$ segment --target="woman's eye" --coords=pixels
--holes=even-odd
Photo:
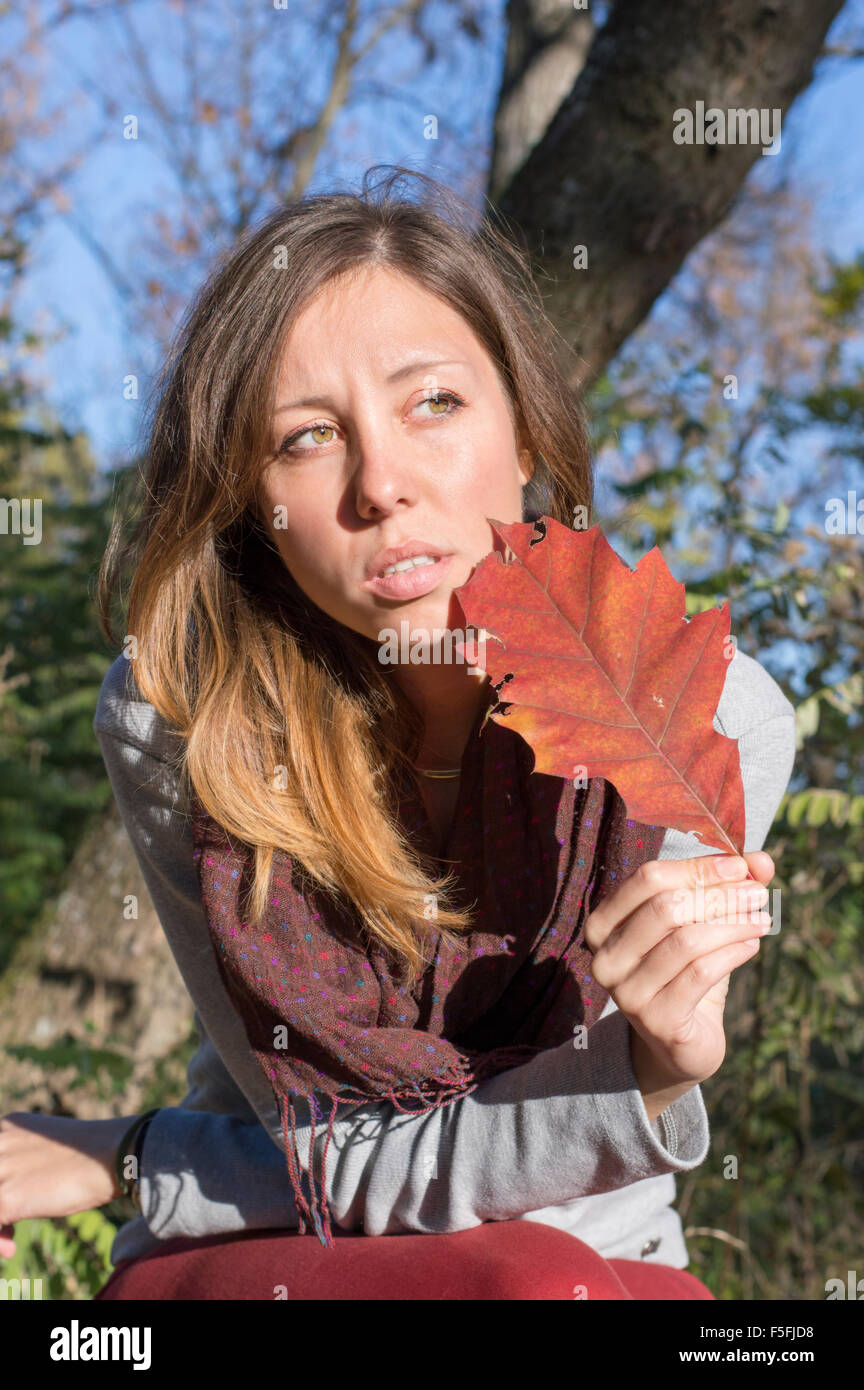
[[[437,407],[429,413],[435,416],[442,418],[454,413],[465,404],[461,397],[452,392],[439,390],[430,394],[416,405],[428,405]],[[443,411],[436,408],[442,404],[449,407]]]
[[[293,453],[302,455],[318,451],[318,446],[329,444],[336,432],[333,426],[322,423],[307,428],[285,437],[277,451],[280,456]],[[444,418],[453,414],[466,403],[454,392],[440,390],[432,393],[415,404],[414,410],[423,405],[429,405],[431,418]],[[299,441],[307,435],[313,436],[313,447],[297,448]],[[329,433],[329,437],[321,438]]]
[[[334,427],[323,424],[318,424],[292,435],[287,436],[282,442],[278,450],[279,454],[286,454],[306,435],[318,436],[316,443],[326,444],[332,441],[328,438],[323,440],[319,437],[328,431],[335,433]],[[302,449],[298,452],[315,452],[314,448],[309,450]]]

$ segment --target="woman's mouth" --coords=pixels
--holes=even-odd
[[[450,554],[438,558],[419,556],[414,559],[420,563],[412,563],[412,568],[391,570],[389,574],[377,576],[364,581],[360,587],[385,597],[396,599],[410,599],[427,594],[437,587],[448,571],[454,556]]]

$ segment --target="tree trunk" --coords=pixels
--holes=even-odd
[[[643,319],[691,250],[727,214],[752,164],[762,156],[762,143],[676,143],[673,136],[680,108],[752,109],[785,112],[811,79],[813,65],[843,0],[781,0],[774,4],[754,4],[752,0],[681,0],[673,5],[650,0],[619,0],[596,38],[577,82],[496,203],[501,213],[523,233],[527,250],[541,271],[548,312],[581,361],[566,353],[563,368],[572,381],[588,386]],[[587,268],[574,267],[574,247],[586,247]],[[502,165],[512,157],[502,151]]]

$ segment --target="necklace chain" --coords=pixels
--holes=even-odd
[[[461,775],[461,766],[454,769],[435,770],[423,769],[415,766],[415,770],[422,775],[432,779],[441,779],[454,778]]]

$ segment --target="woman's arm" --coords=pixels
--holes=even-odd
[[[386,1102],[352,1107],[336,1121],[327,1154],[328,1201],[335,1224],[377,1235],[406,1230],[436,1232],[466,1229],[488,1219],[505,1219],[670,1172],[687,1171],[703,1161],[708,1147],[707,1118],[698,1086],[677,1101],[651,1126],[630,1063],[628,1021],[613,1008],[593,1026],[590,1046],[576,1051],[569,1041],[483,1083],[463,1099],[421,1115],[405,1115]],[[297,1218],[283,1152],[260,1124],[186,1108],[160,1110],[148,1129],[141,1158],[141,1204],[148,1227],[159,1238],[256,1228],[296,1226]],[[308,1107],[299,1098],[295,1103],[299,1149],[305,1169],[311,1135]],[[315,1141],[320,1155],[324,1135],[319,1119]]]
[[[708,1150],[708,1126],[699,1088],[695,1086],[650,1124],[630,1061],[629,1024],[611,1005],[589,1034],[593,1046],[579,1051],[567,1043],[486,1082],[456,1103],[410,1117],[386,1103],[343,1108],[328,1147],[328,1198],[335,1223],[374,1234],[402,1230],[455,1230],[604,1192],[648,1178],[699,1166]],[[190,1066],[190,1093],[178,1107],[162,1110],[148,1130],[142,1158],[141,1202],[152,1231],[160,1237],[269,1226],[293,1226],[297,1221],[273,1100],[250,1106],[235,1078],[244,1070],[229,1038],[229,1073],[198,1009],[202,1044]],[[148,704],[130,710],[118,692],[125,672],[115,664],[105,682],[95,725],[119,806],[167,937],[196,1006],[207,996],[210,1016],[234,1011],[217,975],[217,995],[204,963],[212,955],[191,859],[191,839],[182,812],[178,782],[162,759],[128,738],[129,733],[163,753],[158,717]],[[752,660],[738,653],[730,666],[715,726],[742,739],[740,747],[747,808],[747,849],[760,848],[786,784],[794,755],[794,711],[771,678]],[[670,830],[660,857],[678,858],[711,851]],[[308,1112],[298,1103],[300,1154],[308,1153]],[[249,1053],[238,1017],[241,1051]]]

